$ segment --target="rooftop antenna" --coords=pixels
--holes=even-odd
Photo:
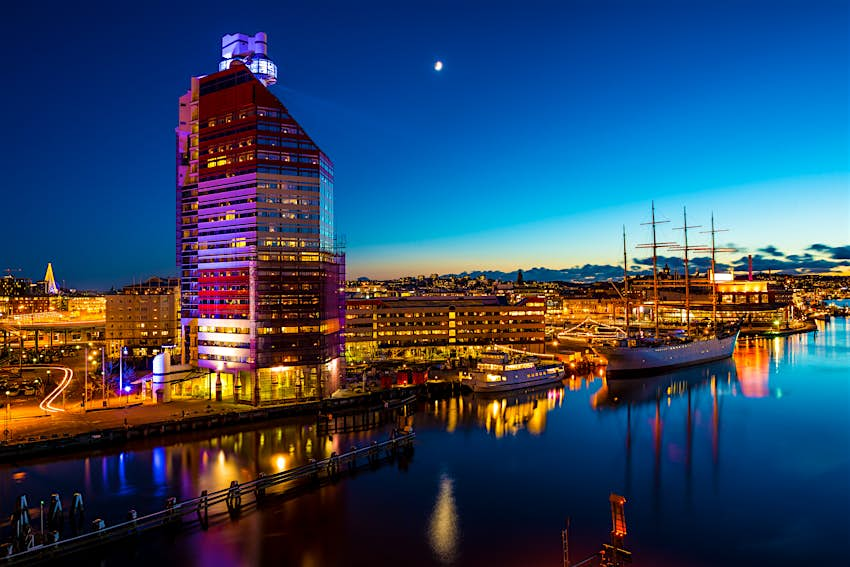
[[[267,54],[267,35],[263,32],[259,32],[253,36],[240,33],[223,35],[221,43],[221,60],[219,64],[219,71],[229,69],[235,61],[244,65],[266,86],[270,86],[276,83],[278,71],[276,64],[271,61]]]

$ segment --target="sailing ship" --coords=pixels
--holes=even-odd
[[[627,377],[654,374],[672,369],[696,365],[732,357],[740,329],[740,323],[727,324],[717,324],[715,269],[715,235],[714,220],[712,214],[711,241],[711,266],[712,318],[711,325],[698,332],[692,332],[690,312],[690,287],[688,261],[688,250],[704,248],[688,247],[687,233],[688,225],[685,210],[684,245],[676,248],[684,251],[685,293],[685,310],[686,328],[664,332],[660,330],[658,316],[659,307],[658,290],[657,252],[658,246],[670,246],[676,243],[657,243],[656,236],[655,208],[652,204],[652,230],[653,242],[639,247],[652,247],[653,267],[653,299],[652,308],[654,327],[654,335],[648,335],[641,331],[636,337],[629,332],[629,311],[628,270],[625,237],[625,228],[623,237],[624,273],[624,294],[627,336],[619,339],[593,341],[590,345],[595,353],[605,358],[608,363],[606,372],[609,377]]]

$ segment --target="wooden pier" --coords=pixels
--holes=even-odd
[[[58,539],[64,520],[59,502],[57,515],[48,509],[48,531],[42,531],[40,541],[36,543],[35,534],[31,528],[25,497],[20,498],[25,505],[13,515],[13,542],[0,546],[0,566],[32,565],[84,552],[151,530],[164,527],[177,527],[196,523],[205,531],[209,526],[211,509],[224,507],[230,518],[236,519],[245,505],[253,502],[257,507],[270,495],[269,490],[277,486],[288,484],[282,491],[276,491],[274,495],[284,495],[303,487],[305,481],[316,486],[336,481],[344,475],[365,467],[374,467],[398,457],[409,457],[412,453],[415,434],[412,430],[407,432],[395,432],[389,440],[377,442],[340,454],[332,453],[330,457],[278,473],[266,475],[262,473],[254,480],[243,483],[233,480],[228,487],[212,492],[204,491],[196,498],[179,502],[173,497],[167,499],[162,510],[140,517],[135,510],[129,510],[124,522],[109,526],[100,518],[94,519],[86,532],[83,520],[82,498],[75,493],[68,519],[75,535],[66,539]]]
[[[366,408],[356,408],[320,414],[317,424],[319,434],[346,433],[368,431],[395,421],[402,415],[406,415],[407,407],[417,401],[417,395],[411,395],[403,399],[387,400]]]

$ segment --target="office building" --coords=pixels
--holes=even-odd
[[[343,370],[341,357],[344,310],[344,256],[335,244],[333,205],[333,164],[269,88],[277,80],[277,67],[268,59],[265,33],[252,36],[237,34],[223,37],[220,72],[191,79],[191,89],[179,100],[179,125],[177,129],[177,262],[180,267],[182,323],[186,361],[215,373],[216,388],[223,398],[257,404],[293,399],[323,398],[335,390]]]

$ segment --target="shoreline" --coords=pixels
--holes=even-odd
[[[5,464],[53,453],[72,453],[119,445],[132,441],[192,432],[213,431],[224,428],[293,417],[310,416],[318,417],[333,412],[363,412],[397,408],[425,396],[445,394],[460,388],[459,384],[450,382],[434,382],[419,385],[400,387],[346,397],[254,407],[230,402],[217,402],[209,400],[177,400],[164,404],[139,404],[104,408],[95,410],[22,418],[17,431],[25,430],[21,440],[8,443],[0,442],[0,462]],[[93,414],[98,414],[95,421]]]
[[[808,321],[803,327],[782,329],[777,329],[775,330],[770,328],[741,330],[740,337],[743,338],[771,338],[789,336],[817,331],[817,327],[816,323],[812,321]]]

